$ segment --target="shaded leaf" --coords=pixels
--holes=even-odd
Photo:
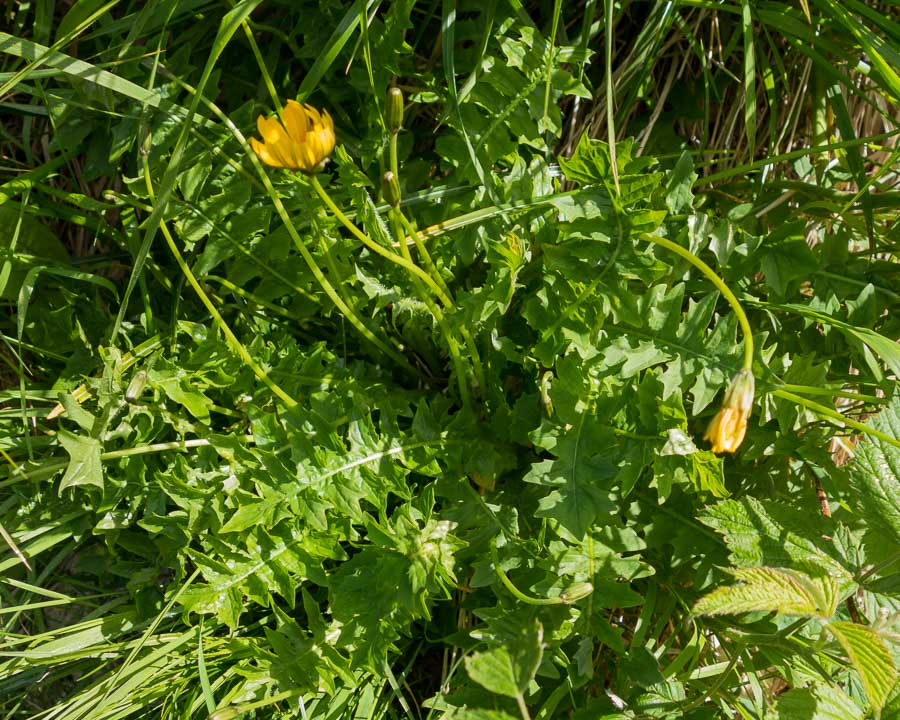
[[[774,710],[766,714],[766,720],[862,720],[865,713],[852,699],[838,689],[821,682],[809,688],[793,689],[779,696]]]

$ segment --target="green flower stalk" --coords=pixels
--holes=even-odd
[[[741,371],[734,377],[727,391],[723,405],[708,427],[704,438],[711,441],[713,453],[734,452],[743,441],[754,397],[755,384],[752,369],[754,346],[751,328],[746,313],[735,295],[725,282],[711,267],[689,250],[667,239],[644,233],[643,238],[668,249],[686,260],[702,272],[723,295],[736,314],[744,336],[744,357]]]

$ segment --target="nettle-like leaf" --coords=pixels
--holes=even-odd
[[[294,462],[288,478],[278,478],[284,474],[283,464],[277,457],[257,462],[266,472],[254,471],[254,480],[275,486],[255,503],[262,503],[253,513],[267,514],[280,504],[317,524],[323,523],[325,510],[358,523],[365,522],[367,515],[363,508],[363,503],[386,511],[389,496],[410,497],[410,491],[406,483],[407,465],[414,462],[406,455],[415,456],[423,443],[405,439],[393,430],[389,436],[378,431],[365,407],[347,408],[362,390],[347,383],[345,395],[328,392],[312,394],[306,408],[299,408],[283,414],[281,419],[267,418],[265,431],[290,447]],[[229,520],[229,529],[234,529],[246,523],[246,518],[239,516]],[[382,417],[391,415],[389,402],[382,404]],[[349,412],[354,415],[348,423],[345,414]],[[346,423],[347,427],[338,432],[338,426]]]
[[[271,605],[275,594],[281,596],[291,608],[294,604],[297,587],[310,577],[322,585],[326,580],[320,565],[324,559],[336,560],[345,557],[340,547],[334,542],[329,543],[307,537],[286,527],[277,528],[277,532],[268,533],[258,527],[246,535],[246,548],[238,548],[216,539],[209,539],[210,550],[205,553],[191,553],[192,560],[202,572],[205,583],[192,585],[179,598],[186,611],[213,614],[232,629],[236,628],[244,608],[245,597],[262,606]]]
[[[380,524],[369,518],[367,524],[369,538],[374,546],[402,555],[409,561],[404,580],[397,587],[397,601],[408,610],[422,617],[429,617],[428,600],[430,596],[441,594],[448,596],[457,583],[454,573],[454,553],[464,545],[451,534],[455,523],[429,516],[425,517],[411,505],[404,505],[395,512],[389,525]],[[427,504],[433,504],[433,498],[427,489],[419,499]]]
[[[303,589],[303,604],[307,619],[304,627],[275,604],[273,610],[278,622],[277,629],[263,628],[276,657],[271,662],[272,675],[284,691],[300,688],[308,692],[316,692],[323,687],[330,693],[334,693],[337,681],[353,686],[355,679],[351,670],[349,659],[337,651],[326,637],[327,628],[318,606],[310,595]]]
[[[790,616],[829,618],[836,612],[840,588],[837,582],[828,575],[811,576],[798,571],[782,568],[760,567],[756,568],[737,569],[730,571],[740,584],[717,589],[700,599],[693,608],[695,613],[703,615],[735,614],[756,611],[771,611]]]
[[[643,604],[643,597],[631,587],[631,581],[654,574],[654,568],[641,559],[639,552],[646,547],[644,542],[632,528],[624,527],[610,517],[610,524],[604,524],[603,528],[594,527],[586,535],[583,541],[576,545],[562,541],[553,541],[548,544],[546,560],[539,564],[547,575],[543,580],[530,586],[537,596],[557,597],[574,583],[590,582],[593,587],[591,602],[595,607],[619,608],[632,607]]]
[[[746,497],[739,500],[726,500],[707,508],[700,520],[724,535],[732,563],[741,568],[770,567],[790,567],[815,574],[824,570],[839,583],[839,595],[844,596],[856,589],[851,574],[824,549],[831,543],[825,538],[826,530],[823,524],[828,521],[787,506],[763,502],[751,497]]]
[[[603,184],[611,195],[615,192],[611,156],[608,143],[591,138],[584,132],[575,151],[570,158],[560,158],[560,165],[567,178],[582,185]],[[618,171],[620,192],[619,200],[621,206],[628,207],[647,197],[660,186],[663,178],[662,173],[646,173],[647,169],[657,164],[657,159],[650,157],[633,157],[634,141],[630,138],[616,143],[616,167]]]
[[[871,524],[892,538],[894,543],[900,543],[900,449],[879,438],[868,436],[857,445],[854,458],[850,466],[850,476],[855,492],[853,498],[858,504]],[[869,426],[895,439],[900,440],[900,395],[896,395],[880,413],[869,421]]]
[[[333,572],[328,581],[331,613],[340,628],[339,646],[351,648],[355,657],[376,672],[380,672],[393,643],[406,631],[412,621],[430,617],[430,604],[434,597],[447,597],[456,582],[453,572],[455,551],[462,545],[452,536],[453,523],[424,516],[421,511],[408,504],[399,507],[385,525],[370,519],[367,524],[370,543]]]
[[[891,651],[876,631],[869,627],[855,623],[841,621],[828,624],[827,629],[837,640],[847,653],[854,667],[858,672],[866,691],[870,706],[880,710],[885,704],[900,676]]]
[[[580,52],[574,48],[550,47],[535,27],[513,25],[517,37],[506,36],[499,39],[499,50],[490,47],[472,81],[459,89],[459,112],[449,112],[446,117],[448,124],[458,131],[459,135],[441,134],[437,136],[436,149],[447,162],[459,168],[457,172],[464,178],[481,185],[483,171],[473,167],[472,152],[483,167],[488,168],[499,160],[511,164],[529,147],[541,151],[548,149],[546,135],[558,136],[562,128],[562,116],[558,101],[565,95],[590,96],[590,92],[561,65],[562,57],[573,58]],[[549,103],[544,103],[544,89],[548,62],[552,64]]]
[[[817,683],[807,688],[793,689],[778,696],[775,708],[766,714],[765,720],[794,720],[800,718],[811,720],[862,720],[866,712],[856,702],[838,689],[824,683]]]

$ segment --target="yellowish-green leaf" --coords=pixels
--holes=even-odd
[[[741,584],[719,588],[699,600],[694,607],[694,613],[706,615],[732,614],[756,611],[772,611],[791,616],[828,618],[834,614],[839,597],[839,587],[835,580],[828,576],[813,577],[794,570],[779,568],[760,567],[735,570],[731,571]]]
[[[883,707],[898,679],[898,671],[890,651],[882,639],[873,629],[859,624],[847,622],[833,622],[826,627],[843,647],[859,674],[867,694],[870,706],[879,710]]]
[[[774,710],[766,714],[765,720],[793,720],[797,718],[812,720],[862,720],[865,714],[863,709],[840,689],[824,683],[818,683],[807,688],[793,689],[779,696]]]

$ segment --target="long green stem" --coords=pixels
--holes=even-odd
[[[782,390],[772,390],[771,394],[801,405],[822,416],[835,425],[846,425],[862,433],[875,437],[900,449],[900,441],[876,429],[855,420],[851,419],[828,407],[802,397],[793,393]]]
[[[283,107],[266,64],[249,24],[249,20],[245,19],[241,23],[244,34],[256,61],[264,84],[280,118],[283,111]]]
[[[459,347],[452,329],[447,322],[443,312],[417,278],[411,278],[421,297],[438,324],[445,339],[457,377],[457,382],[459,389],[461,402],[466,408],[471,408],[471,398],[469,392],[466,366],[459,351]],[[399,217],[400,213],[398,209],[391,207],[390,216],[394,233],[402,235],[402,223]],[[407,243],[400,242],[400,246],[406,260],[412,262]]]
[[[396,240],[400,244],[402,253],[411,263],[415,264],[409,252],[403,229],[410,233],[416,246],[419,259],[425,264],[426,273],[431,279],[428,287],[439,289],[438,296],[446,308],[455,307],[450,290],[440,275],[422,239],[398,205],[393,211],[400,223],[399,232],[395,232]],[[471,357],[476,390],[482,393],[485,386],[485,375],[476,344],[468,328],[462,325],[459,329]],[[391,130],[389,138],[389,169],[399,184],[398,140],[399,126]],[[449,337],[448,332],[444,332],[445,336]],[[395,201],[399,204],[399,198]]]
[[[298,403],[270,378],[267,374],[256,362],[234,334],[206,293],[183,258],[173,237],[164,221],[160,221],[160,229],[178,266],[188,282],[194,290],[200,300],[210,313],[222,332],[228,344],[237,355],[249,366],[256,377],[260,380],[278,397],[284,402],[287,407],[295,407]],[[152,183],[148,157],[144,154],[144,174],[146,187],[151,200],[155,202],[155,191]]]
[[[444,282],[425,245],[423,240],[404,213],[397,209],[405,229],[413,239],[419,256],[424,264],[427,271],[446,294],[448,298],[452,298],[450,291]],[[477,346],[471,333],[467,327],[461,326],[460,331],[468,351],[471,356],[475,381],[481,392],[486,387],[484,369],[480,357]],[[397,239],[401,245],[407,245],[402,232]],[[451,307],[455,306],[451,301]]]
[[[754,344],[751,327],[743,307],[729,287],[709,265],[685,248],[667,239],[654,235],[644,233],[640,236],[645,240],[661,246],[673,252],[686,260],[700,270],[723,295],[732,308],[736,315],[744,336],[744,356],[742,369],[752,370],[752,365],[754,353]]]
[[[605,73],[606,95],[607,133],[608,144],[611,162],[612,173],[617,196],[621,195],[617,162],[615,128],[613,102],[614,89],[612,67],[614,4],[613,0],[605,0],[605,46],[606,52]]]
[[[397,350],[375,335],[344,300],[325,276],[315,259],[308,250],[292,222],[274,187],[265,172],[260,168],[262,173],[261,178],[266,189],[296,248],[303,258],[319,285],[341,313],[356,330],[372,344],[387,355],[399,365],[412,374],[416,372],[407,359]],[[314,186],[319,183],[313,175]]]
[[[862,403],[884,404],[889,398],[880,397],[847,391],[826,387],[822,388],[803,385],[785,383],[777,385],[777,389],[788,392],[794,392],[809,395],[814,395],[845,398]]]
[[[228,326],[185,262],[174,240],[165,223],[160,223],[160,228],[179,267],[189,283],[203,304],[213,317],[225,337],[228,344],[251,369],[258,379],[262,381],[270,390],[284,402],[287,407],[295,407],[298,403],[272,380],[266,373],[255,361]]]
[[[454,305],[451,298],[451,294],[448,287],[441,276],[428,251],[423,241],[423,239],[403,212],[398,207],[398,215],[399,213],[405,231],[413,240],[419,257],[422,261],[426,270],[450,301],[449,307]],[[405,245],[407,244],[405,235],[402,231],[397,238],[398,243]]]
[[[288,214],[264,168],[253,152],[247,140],[231,119],[214,104],[203,99],[207,106],[228,128],[250,158],[264,189],[265,189],[294,243],[321,288],[353,327],[371,343],[376,346],[409,372],[414,374],[416,371],[403,355],[380,339],[368,328],[343,300],[324,275],[313,257],[306,249]],[[174,78],[181,85],[192,91],[191,87]]]
[[[446,306],[451,306],[452,302],[435,283],[431,277],[404,255],[399,255],[383,247],[374,241],[354,224],[339,208],[315,176],[310,176],[311,184],[318,195],[334,215],[354,236],[375,253],[400,266],[423,281],[441,301]]]
[[[492,561],[497,577],[510,593],[519,600],[530,605],[563,605],[570,604],[576,600],[586,596],[591,592],[592,586],[588,583],[583,584],[575,595],[568,597],[564,594],[554,598],[537,598],[524,593],[516,587],[501,568],[496,547],[494,542],[489,543]]]

